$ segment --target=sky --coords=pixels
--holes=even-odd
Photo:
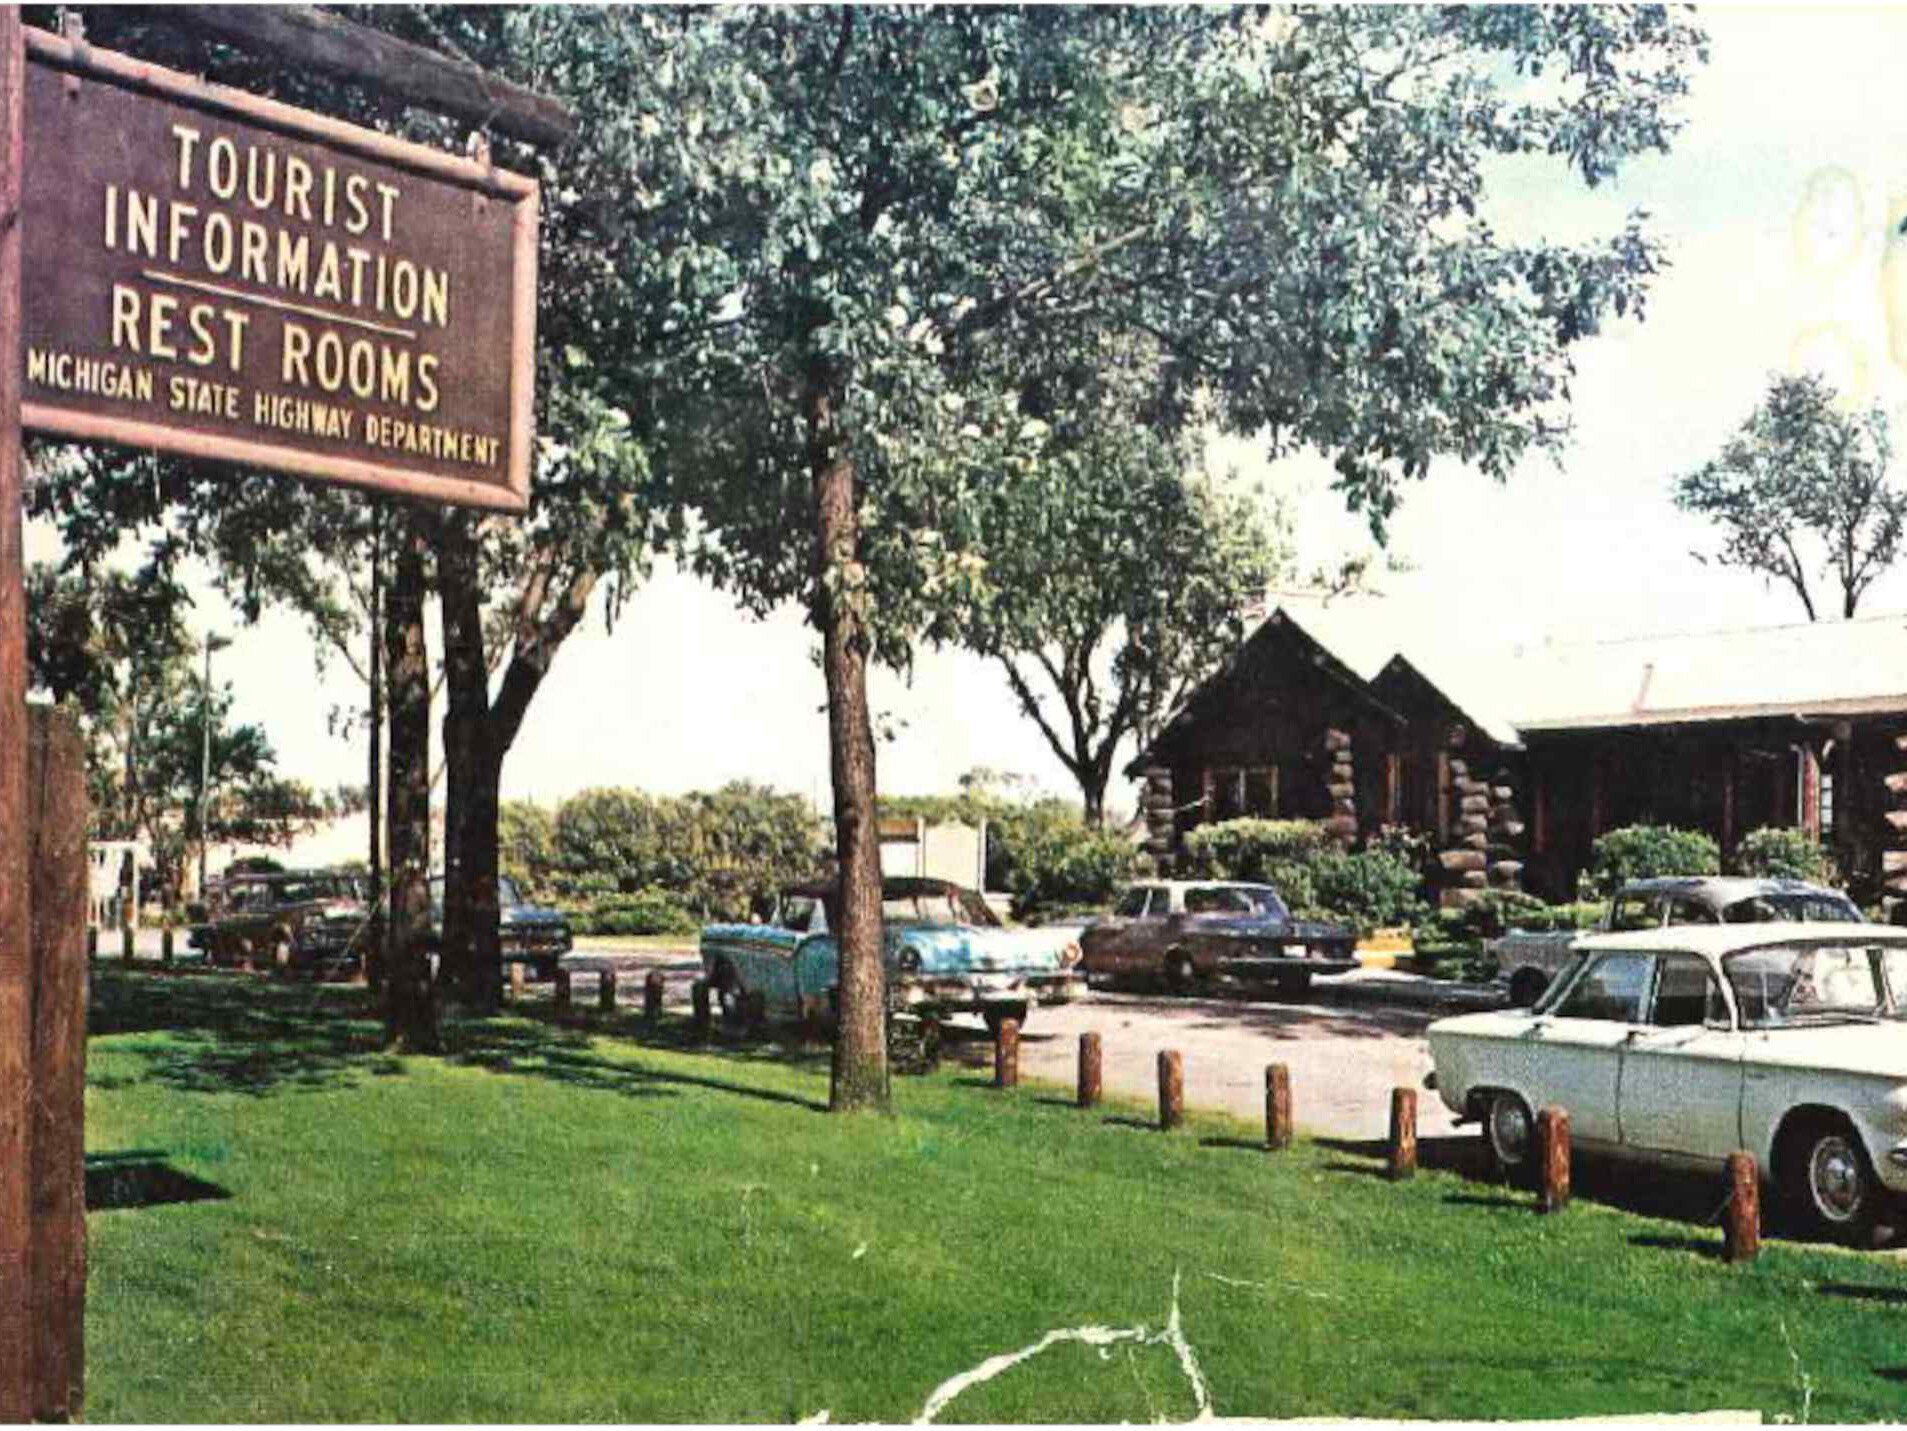
[[[1486,214],[1505,236],[1573,241],[1612,232],[1638,207],[1669,251],[1642,322],[1618,321],[1576,350],[1572,442],[1559,463],[1536,456],[1500,486],[1453,462],[1434,467],[1393,521],[1388,550],[1406,569],[1378,577],[1376,602],[1407,649],[1415,633],[1461,625],[1479,641],[1615,637],[1793,622],[1804,616],[1794,594],[1696,560],[1710,532],[1670,504],[1672,479],[1710,457],[1750,412],[1774,373],[1814,368],[1856,400],[1885,407],[1907,463],[1907,234],[1907,108],[1896,99],[1907,67],[1907,11],[1816,7],[1703,9],[1712,62],[1697,71],[1672,153],[1635,160],[1617,180],[1590,191],[1551,164],[1494,168]],[[718,592],[664,564],[607,629],[600,611],[563,646],[503,770],[504,796],[552,801],[589,786],[623,785],[672,794],[745,778],[829,802],[824,690],[813,635],[793,610],[756,622]],[[920,651],[910,677],[873,673],[879,787],[888,794],[948,792],[976,766],[1017,773],[1058,794],[1076,793],[1064,768],[1016,707],[997,668],[961,652]],[[363,739],[332,733],[330,711],[364,699],[335,659],[321,676],[301,622],[277,613],[248,629],[208,590],[197,624],[236,637],[215,659],[215,680],[232,682],[238,718],[263,724],[278,751],[281,771],[322,787],[363,778]],[[1267,464],[1261,444],[1227,440],[1212,455],[1289,503],[1301,561],[1315,565],[1370,546],[1367,532],[1329,489],[1329,465],[1314,456]],[[1876,583],[1861,614],[1907,611],[1907,567]],[[28,559],[55,554],[50,532],[29,529]],[[1118,783],[1111,803],[1131,807],[1131,790]]]

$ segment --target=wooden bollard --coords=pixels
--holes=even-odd
[[[1408,1087],[1393,1088],[1391,1104],[1388,1155],[1388,1175],[1392,1181],[1408,1180],[1414,1176],[1417,1166],[1417,1111],[1415,1090]]]
[[[999,1088],[1016,1087],[1019,1081],[1019,1046],[1020,1026],[1017,1020],[1009,1018],[1002,1021],[998,1030],[995,1046],[995,1086]]]
[[[1080,1035],[1078,1049],[1077,1105],[1082,1108],[1092,1108],[1100,1103],[1102,1087],[1102,1047],[1100,1033],[1087,1032]]]
[[[161,938],[161,965],[170,966],[174,963],[175,943],[175,934],[173,928],[169,925],[162,927]]]
[[[1746,1151],[1735,1151],[1728,1156],[1726,1164],[1729,1193],[1724,1216],[1724,1261],[1731,1264],[1752,1261],[1758,1256],[1760,1237],[1760,1200],[1758,1170],[1754,1156]]]
[[[1536,1125],[1536,1141],[1539,1164],[1539,1183],[1537,1209],[1540,1213],[1555,1213],[1567,1208],[1571,1193],[1571,1162],[1569,1114],[1565,1108],[1551,1104],[1538,1113]]]
[[[1163,1050],[1157,1056],[1159,1099],[1159,1124],[1161,1131],[1170,1131],[1183,1123],[1184,1111],[1183,1067],[1181,1054],[1175,1050]]]
[[[644,980],[644,1020],[653,1027],[660,1019],[663,1004],[664,984],[663,976],[657,971],[650,971]]]
[[[555,1009],[559,1014],[568,1013],[572,1005],[572,978],[569,970],[559,968],[553,972],[553,998]]]
[[[527,993],[527,979],[525,967],[520,961],[512,961],[509,965],[509,985],[510,997],[513,1002],[521,1002]]]
[[[694,1033],[699,1038],[708,1038],[710,1031],[710,995],[707,981],[699,979],[692,984],[692,1020]]]
[[[86,954],[89,961],[96,961],[98,957],[99,933],[97,926],[89,926],[86,931]]]
[[[1288,1065],[1281,1064],[1269,1064],[1265,1071],[1266,1145],[1268,1150],[1275,1151],[1287,1148],[1292,1140],[1292,1108]]]
[[[121,924],[121,953],[123,961],[127,963],[133,962],[135,955],[135,932],[133,926],[129,924]]]
[[[599,973],[598,990],[598,1007],[601,1012],[613,1013],[617,1006],[617,975],[613,969],[604,969]]]

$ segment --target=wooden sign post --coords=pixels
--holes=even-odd
[[[79,1036],[70,1023],[36,1029],[29,842],[21,433],[30,430],[260,468],[438,502],[520,513],[526,507],[531,463],[538,184],[479,159],[452,155],[22,26],[17,5],[0,6],[0,1423],[80,1416],[81,1326],[76,1316],[39,1327],[35,1308],[72,1305],[84,1255],[37,1245],[32,1177],[54,1187],[83,1155],[82,1115],[70,1052],[38,1088],[33,1053]],[[302,5],[264,9],[181,6],[171,17],[292,65],[323,71],[536,143],[564,143],[575,127],[561,106],[443,56]],[[44,929],[37,945],[51,959],[78,958],[78,941]],[[65,1405],[40,1404],[50,1382],[67,1387]]]

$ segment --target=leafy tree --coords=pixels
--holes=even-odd
[[[1744,568],[1791,587],[1812,622],[1819,615],[1812,583],[1819,578],[1839,588],[1841,616],[1852,618],[1865,591],[1898,559],[1907,525],[1907,491],[1890,478],[1891,447],[1887,417],[1877,405],[1860,414],[1846,411],[1833,387],[1818,375],[1774,376],[1766,395],[1716,458],[1676,480],[1676,506],[1711,520],[1719,530],[1721,544],[1713,559],[1718,565]]]
[[[1646,824],[1615,828],[1596,838],[1592,845],[1589,878],[1598,895],[1613,895],[1625,881],[1668,876],[1711,875],[1720,873],[1720,853],[1716,840],[1706,832]]]
[[[1017,701],[1079,785],[1088,824],[1101,825],[1117,749],[1132,735],[1143,739],[1238,645],[1249,609],[1288,562],[1259,502],[1185,470],[1197,461],[1194,441],[1162,437],[1114,410],[1057,435],[1046,481],[1004,484],[984,497],[978,537],[987,555],[983,582],[959,628],[961,642],[997,660]]]
[[[726,297],[706,341],[678,355],[705,375],[699,446],[670,460],[709,537],[699,565],[757,609],[799,600],[822,636],[842,880],[842,1011],[833,1104],[842,1108],[885,1104],[874,761],[864,684],[869,656],[904,663],[912,643],[969,598],[989,557],[978,527],[984,494],[1049,478],[1050,437],[1068,393],[1030,404],[1027,378],[1151,343],[1161,357],[1139,416],[1167,434],[1209,414],[1231,431],[1267,434],[1274,454],[1309,444],[1335,455],[1341,490],[1381,528],[1404,483],[1448,455],[1502,478],[1525,453],[1565,439],[1569,350],[1611,314],[1638,311],[1658,254],[1637,223],[1591,245],[1505,243],[1478,214],[1486,155],[1551,155],[1593,185],[1637,151],[1665,147],[1701,36],[1681,15],[1655,10],[1404,7],[1290,12],[1171,9],[835,9],[639,12],[627,32],[652,58],[634,103],[666,138],[700,219],[671,260],[678,272],[720,272]],[[638,178],[664,204],[677,195],[643,171]]]

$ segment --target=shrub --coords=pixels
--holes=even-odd
[[[1361,936],[1378,927],[1409,922],[1423,914],[1421,862],[1429,842],[1401,828],[1387,828],[1361,852],[1347,854],[1319,822],[1247,818],[1204,825],[1185,836],[1186,872],[1192,876],[1246,880],[1272,884],[1289,907],[1299,914],[1352,925]]]
[[[1581,905],[1548,906],[1539,898],[1516,890],[1487,890],[1464,906],[1435,910],[1413,928],[1413,959],[1423,971],[1439,977],[1458,977],[1480,980],[1492,978],[1496,972],[1495,960],[1485,953],[1484,944],[1514,928],[1533,930],[1576,927],[1558,920],[1579,918]]]
[[[1734,872],[1748,876],[1775,878],[1785,877],[1823,884],[1835,881],[1837,874],[1831,854],[1820,842],[1801,829],[1766,827],[1749,832],[1741,841],[1733,858]]]
[[[1595,889],[1603,895],[1612,895],[1623,882],[1634,879],[1684,875],[1711,875],[1720,873],[1720,856],[1716,841],[1706,833],[1665,826],[1639,825],[1614,829],[1597,838],[1592,846],[1591,877]]]
[[[1352,854],[1333,851],[1320,856],[1310,871],[1313,904],[1327,918],[1353,926],[1361,938],[1375,928],[1409,923],[1426,909],[1419,895],[1420,877],[1416,867],[1407,859],[1380,847]]]
[[[1335,841],[1316,821],[1245,818],[1202,825],[1187,833],[1184,842],[1186,871],[1189,876],[1270,882],[1273,868],[1288,865],[1308,867],[1325,853],[1336,849]]]
[[[571,914],[572,926],[576,933],[614,935],[687,935],[696,933],[700,926],[700,919],[675,892],[648,887],[631,895],[610,896]]]
[[[1016,918],[1032,920],[1062,907],[1103,908],[1132,876],[1136,851],[1122,833],[1088,826],[1078,812],[1065,801],[1050,797],[1018,806],[989,820],[989,883],[1011,894]]]

